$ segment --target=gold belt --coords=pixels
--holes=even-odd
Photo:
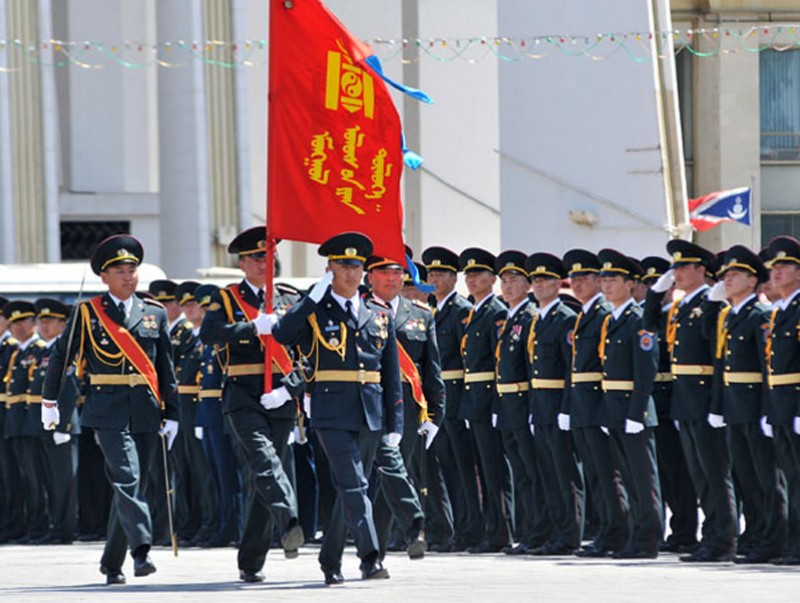
[[[26,395],[26,400],[28,404],[41,404],[42,402],[42,395],[35,395],[30,394]]]
[[[222,389],[200,389],[198,396],[200,399],[211,398],[221,398],[222,394]]]
[[[577,373],[573,372],[571,379],[572,383],[591,383],[598,382],[602,381],[603,375],[601,372],[579,372]]]
[[[711,376],[714,372],[713,366],[709,365],[691,365],[671,364],[671,373],[676,376]]]
[[[119,375],[101,374],[94,374],[90,375],[90,385],[126,385],[131,387],[149,384],[144,375],[138,374]]]
[[[784,385],[796,385],[800,384],[800,373],[787,373],[789,374],[769,375],[768,378],[768,383],[770,387]]]
[[[602,382],[602,387],[603,391],[633,391],[634,387],[634,381],[616,380],[606,380],[605,378]]]
[[[27,402],[27,394],[23,393],[24,394],[10,395],[6,395],[6,405],[12,405]]]
[[[192,394],[197,395],[201,388],[197,385],[178,385],[178,394]]]
[[[535,378],[530,380],[531,389],[563,389],[565,386],[565,379],[545,379]]]
[[[491,371],[486,372],[477,372],[473,373],[465,372],[464,378],[464,382],[467,383],[485,382],[495,380],[495,373]]]
[[[673,381],[673,376],[671,372],[660,372],[656,374],[654,382],[669,382]]]
[[[498,383],[496,387],[499,394],[516,393],[528,391],[530,386],[526,380],[522,382],[506,383]]]
[[[726,385],[731,384],[757,384],[763,382],[763,377],[761,372],[724,372],[723,375],[724,382]]]
[[[228,376],[240,376],[263,375],[265,374],[265,365],[262,363],[257,363],[253,364],[238,364],[228,365],[226,372]],[[273,365],[272,370],[273,375],[281,372]]]
[[[320,370],[315,373],[315,380],[319,382],[355,382],[363,384],[368,383],[376,384],[381,382],[381,375],[379,371],[356,370]]]
[[[454,370],[445,370],[441,371],[441,376],[443,380],[452,380],[463,379],[465,374],[464,369],[456,369]]]

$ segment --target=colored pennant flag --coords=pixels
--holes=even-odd
[[[751,225],[751,189],[746,187],[729,190],[714,192],[699,198],[689,200],[688,205],[690,216],[690,222],[695,229],[702,232],[713,228],[724,222],[738,222],[747,225]]]
[[[405,259],[402,231],[403,218],[400,191],[404,154],[401,122],[384,81],[429,103],[425,94],[390,81],[383,73],[371,48],[350,34],[337,18],[318,0],[270,0],[269,139],[267,225],[270,238],[319,243],[343,231],[359,231],[371,237],[375,247],[374,253],[398,261]]]

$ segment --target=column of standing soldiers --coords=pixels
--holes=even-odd
[[[0,441],[0,541],[18,544],[69,544],[74,540],[107,540],[99,566],[109,585],[127,582],[122,566],[128,549],[136,577],[157,571],[148,551],[176,536],[178,547],[237,547],[240,580],[262,582],[267,551],[277,545],[291,559],[303,544],[321,542],[319,563],[327,585],[345,581],[341,560],[348,536],[355,543],[362,579],[388,578],[386,551],[405,550],[415,560],[428,551],[649,559],[664,551],[680,553],[681,562],[800,563],[800,241],[778,236],[759,254],[739,245],[717,255],[680,239],[667,243],[667,257],[631,258],[615,250],[570,250],[562,257],[542,252],[426,249],[416,266],[433,293],[422,293],[401,264],[372,254],[372,241],[358,233],[342,233],[319,247],[328,264],[324,277],[306,293],[278,283],[273,290],[274,312],[264,313],[267,252],[265,227],[243,230],[229,246],[246,278],[225,288],[193,282],[154,281],[147,292],[135,294],[144,250],[135,238],[120,234],[99,244],[90,263],[110,291],[73,309],[54,299],[2,302]],[[265,393],[265,353],[271,347],[270,391]],[[463,273],[469,299],[456,292],[458,274]]]

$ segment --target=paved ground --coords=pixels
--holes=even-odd
[[[280,552],[270,554],[265,570],[267,582],[250,586],[237,581],[235,549],[182,550],[175,559],[169,549],[154,549],[151,555],[159,572],[146,578],[133,578],[130,560],[126,563],[127,585],[107,588],[97,568],[102,545],[93,543],[68,546],[0,546],[0,601],[63,603],[75,601],[176,602],[278,601],[408,603],[435,601],[515,601],[524,598],[536,601],[665,601],[684,603],[695,601],[797,601],[800,591],[800,567],[713,565],[688,565],[678,561],[676,555],[666,554],[656,560],[624,562],[570,558],[510,558],[504,555],[471,556],[467,554],[447,555],[430,554],[422,561],[409,561],[403,554],[392,554],[386,563],[392,578],[387,581],[360,581],[357,560],[351,548],[346,553],[344,572],[347,582],[338,587],[325,587],[316,561],[317,547],[302,547],[299,559],[286,561]]]

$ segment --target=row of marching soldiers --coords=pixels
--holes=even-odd
[[[247,278],[222,290],[194,283],[153,282],[149,295],[166,306],[177,382],[178,413],[169,414],[162,432],[170,446],[169,472],[175,476],[176,527],[184,544],[237,545],[241,580],[263,581],[262,566],[274,538],[291,558],[320,525],[326,535],[319,559],[327,584],[342,583],[341,555],[347,526],[357,543],[363,578],[389,577],[382,564],[394,522],[398,542],[415,559],[430,547],[435,551],[653,559],[662,550],[685,552],[684,561],[800,562],[799,338],[800,242],[780,236],[760,256],[738,245],[720,256],[678,239],[666,245],[670,260],[650,256],[639,261],[612,250],[571,250],[563,257],[507,251],[496,256],[475,247],[458,254],[438,246],[423,251],[421,267],[434,291],[430,299],[405,285],[402,266],[371,254],[371,241],[356,233],[342,234],[320,248],[332,271],[305,295],[277,286],[274,315],[263,312],[267,248],[263,226],[241,232],[230,246]],[[34,424],[18,441],[7,430],[14,412],[36,419],[47,355],[70,310],[52,299],[10,303],[3,310],[12,334],[3,341],[6,437],[1,453],[5,519],[10,517],[11,484],[22,483],[24,516],[5,530],[25,527],[22,541],[70,542],[74,531],[74,444],[80,371],[65,370],[58,393],[59,420],[51,433]],[[154,528],[134,552],[136,576],[156,571],[147,554],[151,542],[166,538],[164,463],[149,463],[146,493]],[[139,263],[144,251],[131,236],[98,248],[113,262]],[[273,342],[272,392],[264,394],[264,344],[274,328],[282,347]],[[370,522],[344,523],[368,508],[355,492],[372,472]],[[359,284],[365,268],[372,291],[347,300],[337,293],[347,280]],[[140,386],[144,380],[99,375],[96,397],[121,384]],[[117,556],[103,555],[108,584],[125,582]],[[366,424],[359,438],[360,466],[337,432],[357,433]],[[382,383],[384,399],[398,398],[378,414],[370,405]],[[308,306],[316,310],[296,333],[285,333]],[[398,348],[373,372],[367,342],[376,356]],[[463,272],[470,300],[455,292],[459,272]],[[664,541],[665,506],[671,511],[670,536]],[[772,309],[758,297],[760,286],[775,300]],[[48,314],[56,314],[57,333],[46,330]],[[698,542],[698,501],[704,517]],[[574,298],[560,293],[567,278]],[[402,377],[402,390],[392,390],[393,378]],[[93,348],[110,346],[104,335]],[[350,351],[353,331],[361,343]],[[493,294],[499,276],[502,298]]]

